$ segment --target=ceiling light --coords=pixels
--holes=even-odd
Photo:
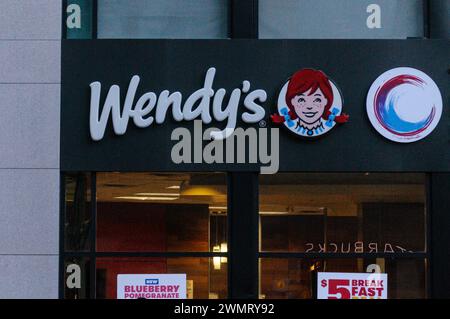
[[[218,196],[223,195],[225,194],[221,191],[219,187],[212,186],[206,185],[191,185],[187,182],[183,182],[180,189],[180,192],[182,196]]]
[[[180,186],[178,185],[173,185],[171,186],[165,188],[167,189],[180,189]]]
[[[136,193],[133,195],[140,196],[172,196],[179,197],[179,194],[177,193]]]
[[[323,215],[324,211],[321,209],[314,209],[309,210],[305,209],[305,210],[285,211],[260,211],[259,214],[262,215],[273,216],[288,215],[292,216],[301,215]]]
[[[225,206],[209,206],[209,209],[212,210],[227,210],[227,207]]]
[[[150,200],[163,200],[161,201],[168,200],[175,200],[179,198],[177,197],[164,197],[162,196],[158,197],[156,196],[152,197],[134,196],[118,196],[120,197],[115,197],[115,199],[132,200],[139,200],[143,201]]]
[[[259,213],[262,215],[286,215],[290,214],[289,212],[285,211],[260,211]]]
[[[179,198],[177,197],[145,197],[147,201],[148,200],[175,200]]]

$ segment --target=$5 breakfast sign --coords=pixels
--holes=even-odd
[[[318,272],[318,280],[317,299],[387,299],[387,289],[388,287],[387,274],[377,273],[344,273],[322,272]]]

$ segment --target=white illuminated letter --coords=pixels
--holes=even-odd
[[[112,113],[112,119],[114,132],[118,135],[123,135],[126,131],[129,119],[133,114],[132,106],[137,88],[140,80],[139,76],[133,76],[130,82],[126,97],[125,99],[124,108],[121,115],[120,106],[120,87],[117,85],[112,85],[108,93],[99,119],[99,115],[101,86],[101,82],[94,82],[90,84],[91,90],[90,113],[90,133],[93,140],[97,141],[103,138],[110,113]]]
[[[184,119],[187,120],[195,120],[200,114],[203,123],[207,124],[211,122],[211,117],[209,113],[209,109],[210,99],[214,94],[214,90],[212,88],[212,84],[214,79],[216,68],[210,67],[207,72],[204,83],[204,87],[196,91],[189,96],[184,105],[183,111]],[[200,100],[198,105],[195,110],[193,109],[195,104]]]
[[[253,112],[253,114],[245,111],[242,115],[242,120],[247,123],[254,123],[262,120],[265,115],[265,111],[263,107],[254,101],[258,100],[263,103],[267,100],[267,94],[264,90],[258,89],[248,94],[244,100],[244,105],[248,110]]]

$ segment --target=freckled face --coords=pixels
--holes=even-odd
[[[298,117],[304,122],[308,124],[312,124],[319,121],[324,112],[326,105],[328,101],[325,97],[319,87],[315,92],[311,92],[310,93],[311,89],[301,94],[297,95],[290,100]]]

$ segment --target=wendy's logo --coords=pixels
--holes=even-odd
[[[278,114],[272,115],[271,118],[274,123],[282,123],[291,131],[298,135],[305,137],[316,137],[324,134],[331,130],[338,123],[344,123],[348,121],[349,115],[342,113],[343,99],[337,87],[322,71],[311,69],[303,69],[298,71],[284,84],[279,95],[277,104]]]
[[[407,67],[398,67],[385,72],[378,77],[370,88],[366,102],[367,111],[370,122],[377,131],[386,138],[395,142],[406,143],[414,142],[422,139],[432,132],[439,122],[442,112],[442,98],[439,89],[433,80],[425,73],[416,69]]]

